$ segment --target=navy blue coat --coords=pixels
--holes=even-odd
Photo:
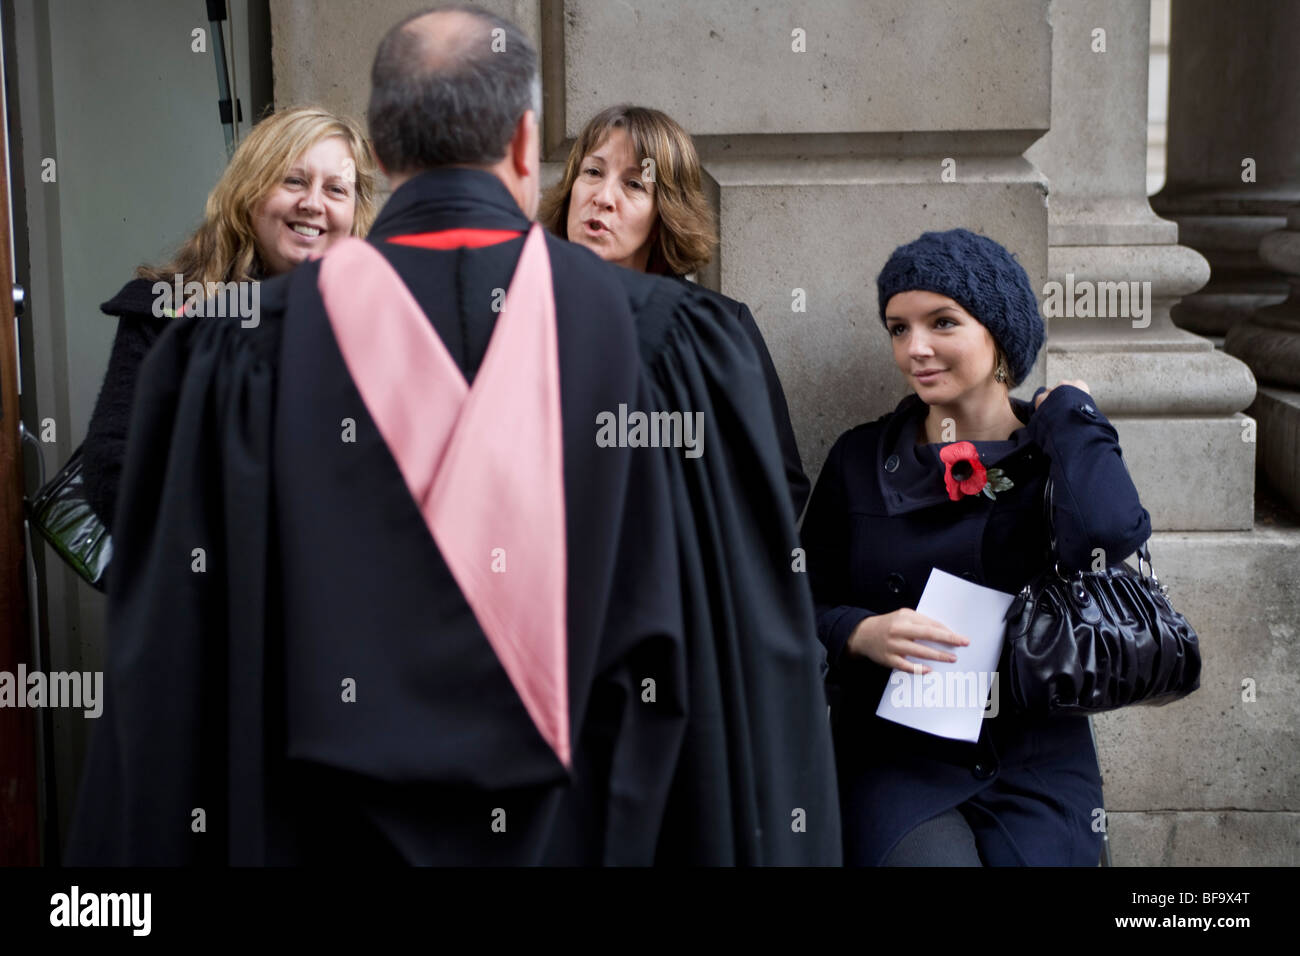
[[[1130,555],[1150,535],[1150,522],[1122,460],[1116,432],[1083,390],[1059,385],[1035,412],[1031,404],[1012,399],[1015,414],[1026,424],[1005,441],[974,442],[986,467],[1000,466],[1015,485],[992,500],[981,494],[951,501],[946,493],[938,444],[917,444],[929,406],[912,394],[890,414],[844,433],[832,448],[811,499],[802,532],[817,610],[819,635],[827,651],[847,865],[879,865],[905,832],[948,809],[959,808],[974,830],[982,859],[989,865],[1096,865],[1102,844],[1097,811],[1102,805],[1100,773],[1086,718],[1046,719],[1014,715],[1004,692],[997,716],[985,720],[978,743],[947,740],[877,718],[874,712],[887,686],[889,669],[843,650],[851,633],[865,617],[917,605],[932,567],[1013,594],[1050,564],[1043,496],[1048,472],[1054,481],[1054,523],[1063,566],[1088,568],[1098,547],[1113,564]]]

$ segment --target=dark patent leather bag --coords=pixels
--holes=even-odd
[[[104,590],[106,569],[112,557],[112,540],[109,531],[90,506],[84,491],[82,450],[79,446],[69,460],[50,482],[40,489],[30,504],[30,522],[65,561],[90,585],[100,591]]]
[[[1003,672],[1014,710],[1045,716],[1082,716],[1136,704],[1162,705],[1182,698],[1199,688],[1201,661],[1198,637],[1186,619],[1173,608],[1155,574],[1146,542],[1139,549],[1138,571],[1123,563],[1095,572],[1063,573],[1058,562],[1023,588],[1006,614]],[[1046,501],[1050,525],[1052,485],[1048,481]],[[1052,551],[1057,551],[1053,532]]]

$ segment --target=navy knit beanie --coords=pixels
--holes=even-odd
[[[1037,299],[1025,270],[1003,246],[988,238],[960,228],[942,232],[925,232],[919,239],[896,248],[877,279],[881,322],[885,322],[886,303],[897,293],[918,290],[938,293],[956,301],[987,328],[1005,355],[1013,383],[1023,382],[1045,340],[1045,326],[1039,312]]]

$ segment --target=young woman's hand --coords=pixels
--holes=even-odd
[[[954,654],[917,643],[922,640],[965,647],[970,641],[952,631],[944,625],[909,608],[904,608],[893,612],[866,618],[855,628],[847,643],[849,653],[865,656],[879,665],[909,672],[925,674],[932,669],[918,662],[906,660],[907,656],[926,659],[951,662],[957,660]]]
[[[1086,382],[1079,380],[1062,380],[1057,383],[1057,386],[1041,391],[1034,396],[1034,404],[1035,408],[1039,407],[1054,388],[1064,385],[1068,386],[1072,386],[1086,393],[1090,393],[1090,389]]]

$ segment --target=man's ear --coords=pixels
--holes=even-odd
[[[538,126],[534,112],[530,109],[524,112],[517,123],[509,146],[512,171],[521,178],[537,174],[539,159]]]

